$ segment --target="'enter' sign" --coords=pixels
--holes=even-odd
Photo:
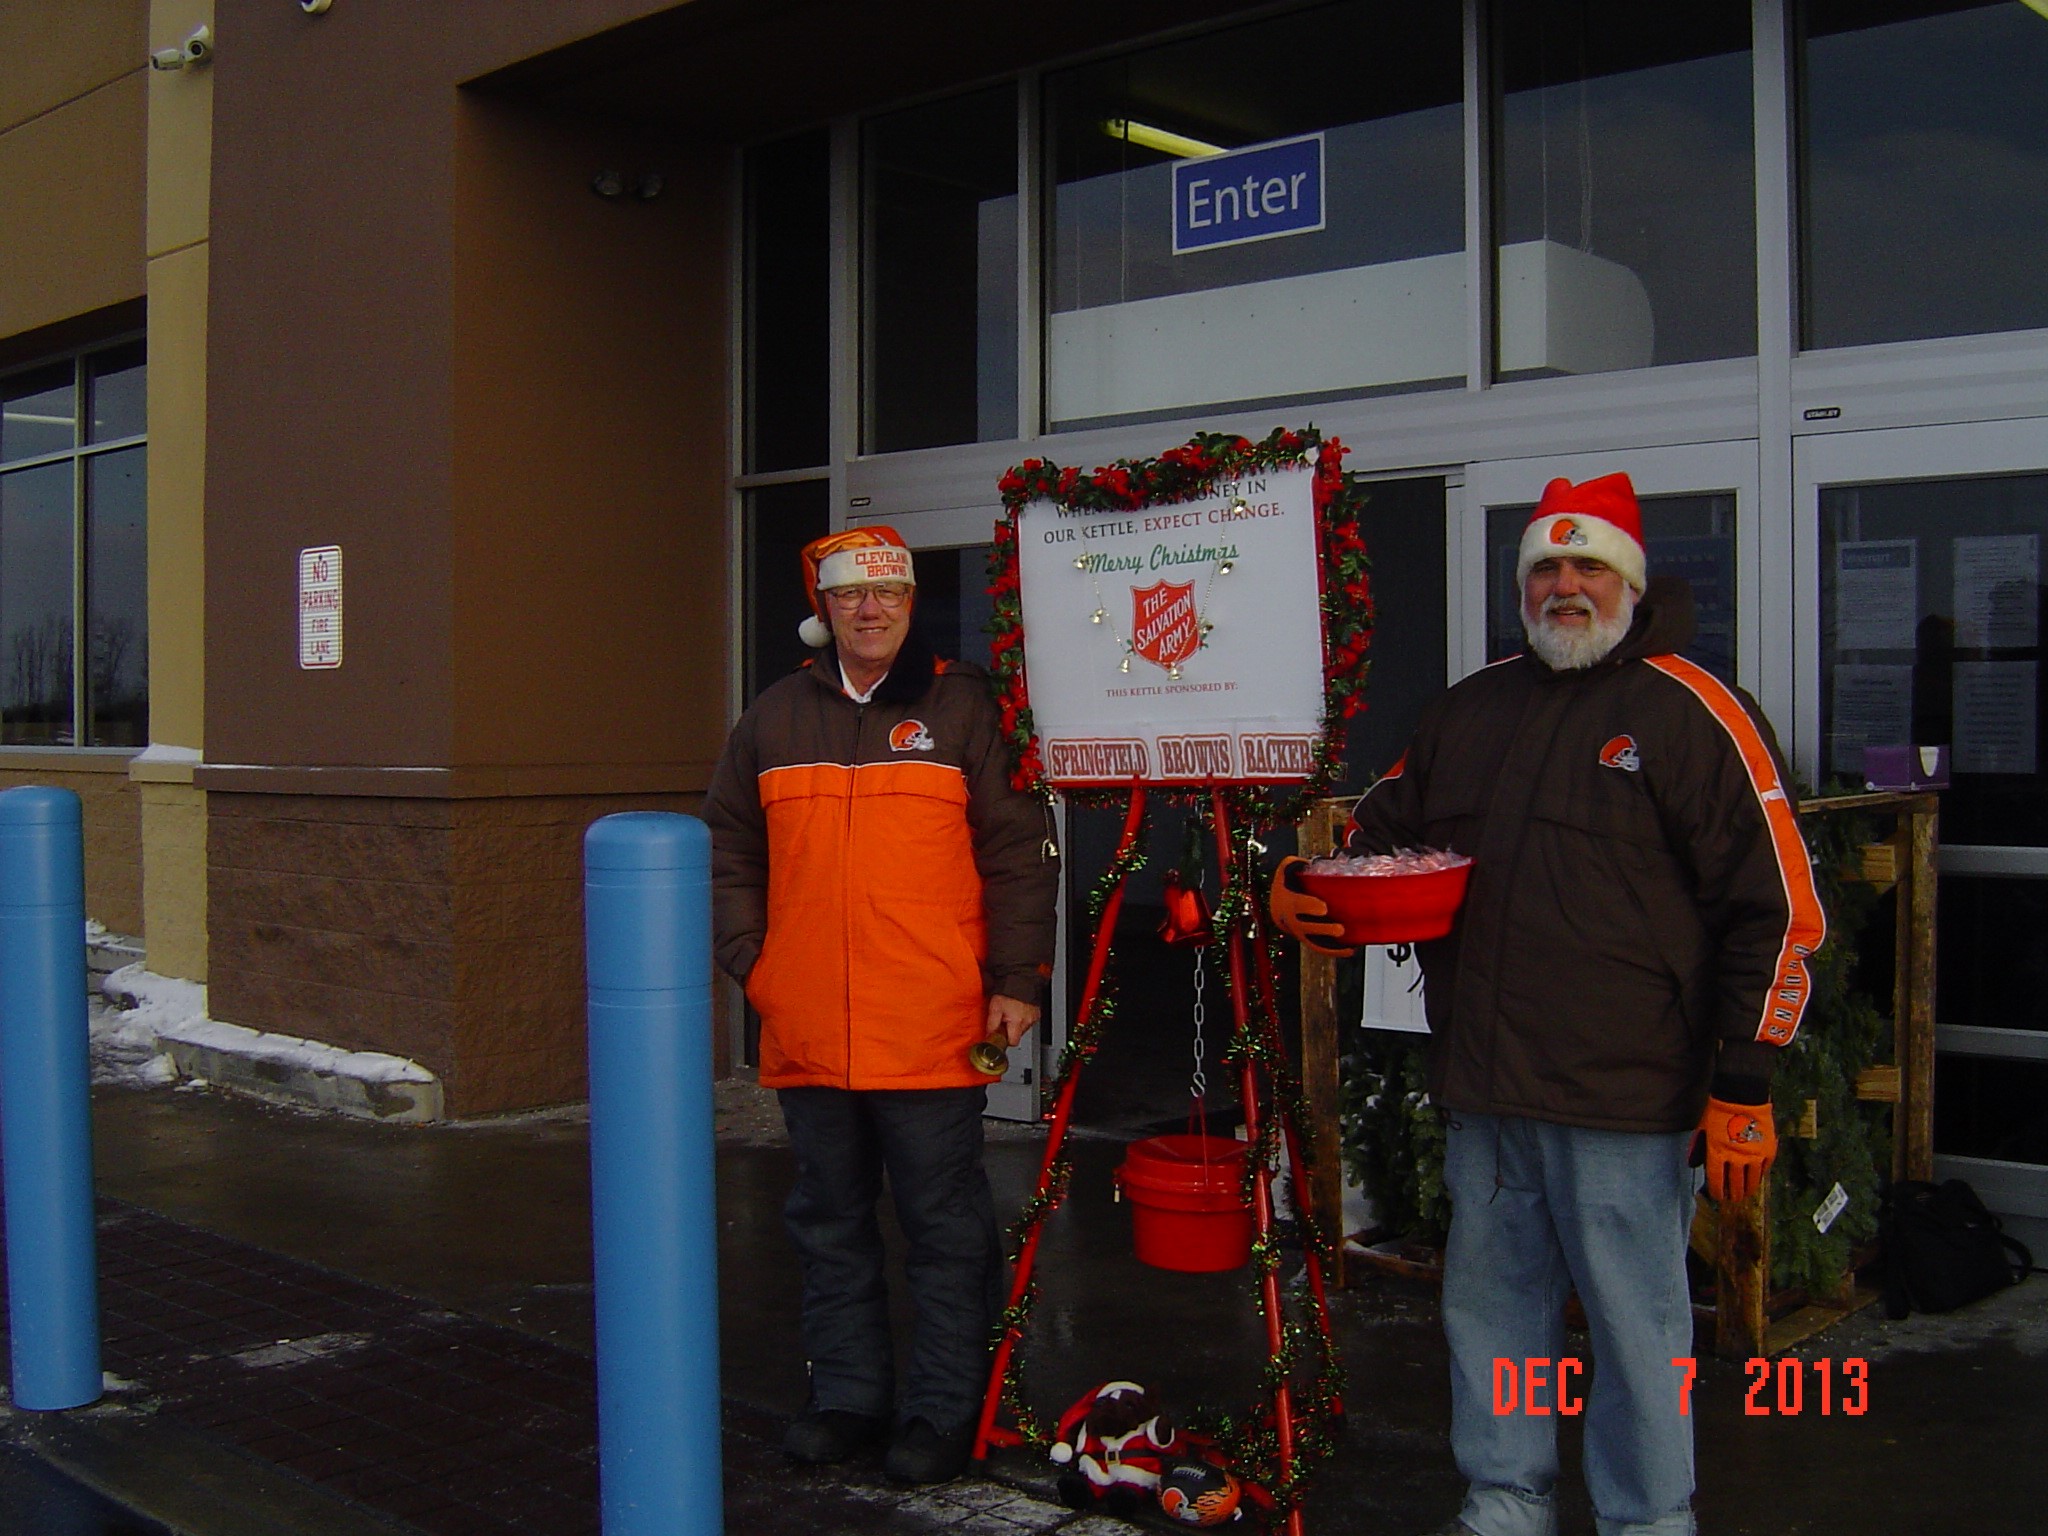
[[[1173,170],[1174,209],[1173,250],[1177,254],[1323,229],[1324,223],[1323,135],[1318,133],[1174,163]]]

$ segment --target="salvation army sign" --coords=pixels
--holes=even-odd
[[[1372,621],[1366,559],[1356,517],[1362,497],[1342,479],[1342,444],[1283,428],[1261,442],[1211,433],[1149,461],[1127,461],[1087,474],[1028,459],[1001,481],[1010,516],[997,530],[995,671],[1003,684],[1004,724],[1018,750],[1020,784],[1056,790],[1233,784],[1318,788],[1329,776],[1341,720],[1359,706]]]

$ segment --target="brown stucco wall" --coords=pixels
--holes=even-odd
[[[724,151],[467,94],[457,103],[453,387],[453,759],[460,764],[676,764],[698,780],[718,754],[725,728],[727,157]],[[605,201],[588,190],[593,174],[606,167],[665,176],[660,198]]]
[[[341,7],[314,19],[287,7],[223,4],[215,93],[208,453],[207,759],[234,763],[404,766],[496,763],[701,761],[713,752],[692,710],[655,708],[643,682],[694,651],[715,700],[723,633],[725,152],[465,93],[462,82],[534,51],[660,6],[584,0],[550,7],[510,5],[456,18],[447,7]],[[331,672],[296,667],[293,589],[296,550],[330,542],[344,548],[346,663]],[[676,190],[653,203],[605,204],[587,191],[592,173],[610,163],[662,165]],[[686,550],[704,600],[672,603]]]
[[[221,0],[223,46],[215,80],[207,451],[206,763],[194,775],[207,800],[210,1011],[223,1020],[416,1058],[443,1077],[450,1113],[473,1114],[573,1099],[584,1091],[580,836],[605,811],[692,805],[724,732],[725,151],[463,88],[477,74],[653,6],[593,1],[477,8],[339,5],[324,18]],[[298,548],[332,542],[344,550],[344,664],[328,672],[296,666],[293,562]],[[597,168],[655,162],[688,195],[618,207],[587,190]]]

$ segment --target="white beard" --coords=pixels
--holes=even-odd
[[[1543,663],[1554,671],[1580,670],[1593,666],[1611,652],[1626,635],[1632,623],[1638,595],[1632,588],[1624,587],[1613,620],[1602,620],[1593,605],[1584,598],[1550,596],[1536,616],[1523,611],[1525,634],[1532,650]],[[1585,608],[1591,621],[1583,627],[1564,628],[1552,616],[1558,607],[1569,605]]]

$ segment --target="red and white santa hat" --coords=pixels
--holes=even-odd
[[[1549,482],[1521,538],[1516,574],[1518,591],[1525,583],[1530,569],[1540,560],[1574,556],[1599,560],[1618,572],[1638,594],[1645,586],[1645,554],[1639,504],[1629,475],[1618,472],[1576,484],[1562,477]]]
[[[819,649],[831,643],[833,637],[823,592],[832,588],[889,583],[915,584],[912,555],[901,536],[887,525],[870,525],[823,536],[805,545],[801,553],[806,592],[814,612],[800,624],[799,635],[806,645]]]

